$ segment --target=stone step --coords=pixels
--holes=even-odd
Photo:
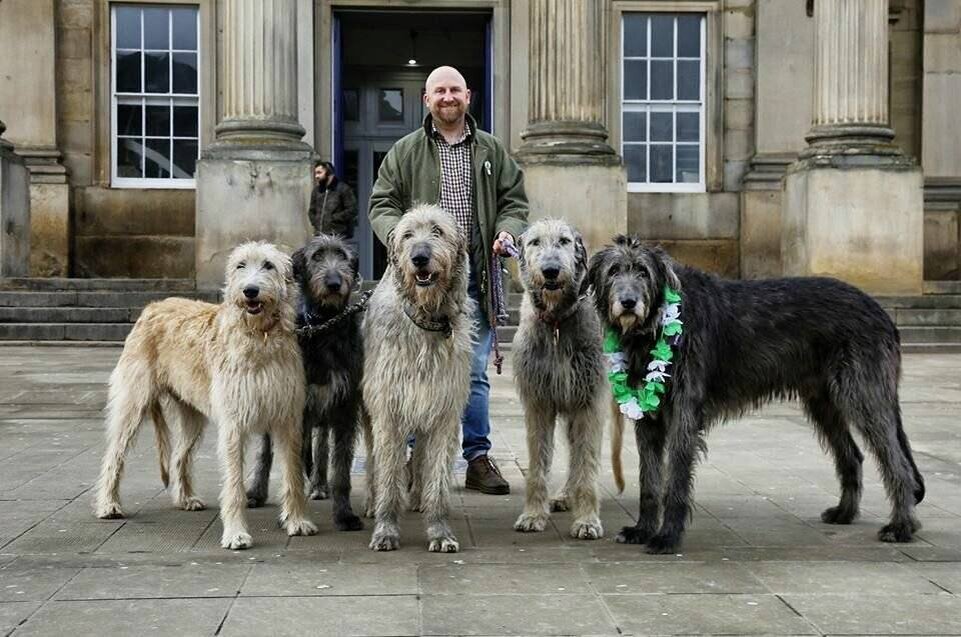
[[[217,292],[179,291],[97,291],[91,290],[69,291],[0,290],[0,307],[142,307],[151,302],[174,296],[192,298],[209,302],[217,302],[219,297]]]
[[[910,309],[893,309],[895,322],[899,327],[920,326],[961,326],[961,309],[951,309],[922,308]]]
[[[881,306],[887,309],[907,308],[926,309],[950,309],[954,308],[961,309],[961,294],[924,294],[926,295],[906,296],[881,296],[875,297]]]
[[[37,341],[123,341],[132,327],[132,323],[0,323],[0,340]]]
[[[75,307],[0,307],[0,323],[132,323],[139,315],[142,308],[118,307],[99,307],[95,308]]]
[[[911,326],[899,327],[900,338],[902,343],[907,344],[911,344],[922,343],[926,344],[949,343],[961,343],[961,326],[945,326]]]
[[[85,290],[144,291],[162,291],[171,292],[196,291],[196,285],[194,279],[134,279],[110,278],[17,277],[0,279],[0,289],[11,290],[60,291]]]
[[[497,329],[498,343],[511,343],[517,330],[517,325],[507,325],[509,326],[498,327]]]
[[[923,285],[923,291],[925,295],[952,294],[961,294],[961,281],[957,280],[950,280],[948,281],[925,281]]]

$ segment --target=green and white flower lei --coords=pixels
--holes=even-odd
[[[608,375],[614,397],[622,414],[633,420],[639,420],[647,413],[656,413],[660,405],[660,396],[666,393],[666,383],[670,375],[666,373],[673,357],[672,345],[676,345],[679,337],[683,331],[683,324],[680,318],[681,297],[678,292],[665,285],[664,292],[664,302],[659,309],[658,332],[654,348],[650,351],[652,359],[647,366],[648,373],[644,378],[645,384],[641,387],[636,388],[628,386],[628,374],[629,362],[626,355],[621,351],[620,339],[616,330],[609,328],[605,332],[604,351],[609,360],[609,370]]]

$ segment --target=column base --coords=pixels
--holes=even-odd
[[[0,277],[20,277],[29,275],[30,249],[30,198],[29,173],[21,158],[14,153],[12,145],[0,139]],[[0,121],[0,134],[4,127]]]
[[[559,165],[563,164],[619,166],[621,161],[613,148],[607,142],[607,130],[601,125],[596,123],[575,121],[545,121],[532,123],[529,128],[521,133],[523,143],[516,153],[518,160],[528,164],[542,163]]]
[[[312,151],[280,151],[261,148],[237,149],[228,154],[228,145],[224,144],[198,162],[196,181],[196,281],[199,290],[216,290],[223,286],[225,262],[230,251],[239,244],[249,240],[265,240],[273,243],[289,254],[303,245],[310,235],[307,211],[312,184]]]
[[[589,253],[609,244],[615,235],[627,233],[627,199],[626,176],[624,168],[620,164],[611,166],[528,163],[525,159],[522,163],[525,175],[525,188],[530,206],[530,221],[545,217],[561,218],[572,224],[581,232]]]
[[[54,147],[18,147],[17,154],[23,158],[30,175],[31,231],[30,275],[37,277],[64,277],[69,275],[71,259],[70,202],[71,194],[66,167],[62,163],[62,154]]]
[[[791,276],[823,275],[842,279],[872,294],[920,294],[923,290],[923,183],[921,170],[908,159],[860,156],[856,162],[816,162],[801,160],[791,166],[785,180],[782,215],[781,246],[784,274]]]

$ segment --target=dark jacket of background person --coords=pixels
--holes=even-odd
[[[332,183],[326,186],[315,186],[312,192],[308,213],[309,219],[316,233],[338,234],[345,238],[352,238],[357,218],[357,200],[350,186],[333,176]]]

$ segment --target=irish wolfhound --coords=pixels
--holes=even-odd
[[[224,480],[220,498],[223,548],[242,549],[253,545],[245,521],[244,464],[245,443],[249,434],[270,432],[284,457],[284,484],[280,520],[289,535],[312,535],[318,530],[306,517],[306,502],[301,464],[301,424],[304,401],[304,369],[294,330],[296,288],[293,283],[290,259],[271,244],[251,241],[236,248],[228,258],[222,305],[173,298],[148,305],[134,326],[110,379],[107,408],[107,447],[96,492],[95,514],[102,519],[123,517],[119,499],[119,482],[127,452],[148,412],[155,425],[165,485],[167,481],[168,419],[181,427],[174,456],[173,501],[186,511],[204,509],[204,504],[194,495],[191,483],[191,457],[201,436],[206,417],[216,423]]]
[[[524,532],[545,530],[550,510],[573,510],[574,520],[569,533],[575,538],[595,539],[604,535],[599,514],[597,482],[603,427],[601,412],[606,386],[599,319],[586,297],[587,254],[580,235],[567,222],[544,218],[531,225],[521,239],[521,274],[526,292],[522,300],[520,324],[514,340],[514,377],[525,414],[529,460],[525,508],[513,527]],[[566,421],[569,446],[569,471],[565,487],[555,499],[548,501],[547,482],[552,460],[555,424],[558,415]]]
[[[310,498],[325,500],[328,496],[327,464],[329,431],[334,434],[332,492],[333,498],[333,523],[336,530],[360,530],[364,525],[350,506],[350,472],[353,461],[360,400],[360,381],[363,368],[363,347],[360,328],[361,317],[348,306],[351,292],[359,282],[358,259],[346,242],[336,236],[320,234],[292,255],[294,277],[300,288],[301,307],[298,312],[299,341],[303,355],[307,382],[307,396],[304,414],[304,460],[310,480]],[[252,485],[248,492],[248,505],[261,506],[266,501],[271,461],[271,437],[264,434]]]
[[[863,456],[850,432],[858,431],[876,456],[893,509],[891,520],[877,534],[885,542],[908,542],[919,526],[912,511],[924,496],[924,482],[914,462],[902,424],[898,396],[900,349],[898,333],[890,318],[874,300],[850,285],[828,278],[792,278],[761,281],[727,281],[675,263],[663,250],[644,247],[636,237],[618,236],[613,244],[592,257],[589,278],[595,289],[596,307],[608,328],[614,331],[626,363],[628,386],[639,387],[650,372],[651,350],[663,332],[661,325],[676,322],[665,302],[666,286],[679,293],[682,334],[670,337],[673,350],[660,408],[634,422],[640,461],[640,507],[637,525],[624,528],[616,538],[621,543],[646,543],[650,553],[673,552],[680,542],[690,510],[693,473],[698,454],[706,452],[705,433],[714,423],[740,414],[772,399],[799,397],[823,445],[832,451],[841,487],[840,503],[822,512],[824,523],[850,524],[858,514]],[[668,460],[667,477],[662,494],[661,469],[665,447]],[[619,442],[622,419],[616,409],[614,440]],[[622,487],[619,460],[615,459],[615,478]],[[619,457],[619,444],[615,444],[614,455]],[[663,521],[658,525],[663,500]]]
[[[474,302],[467,296],[468,274],[467,243],[451,215],[437,206],[425,205],[414,208],[402,217],[392,234],[389,247],[389,267],[371,298],[364,322],[364,358],[363,397],[373,435],[373,468],[368,464],[368,480],[375,480],[375,527],[369,547],[374,550],[393,550],[399,547],[398,517],[404,505],[407,484],[405,468],[408,437],[416,435],[414,483],[421,485],[411,508],[424,511],[430,552],[457,552],[460,546],[448,522],[450,484],[453,459],[458,448],[462,413],[469,396]]]

